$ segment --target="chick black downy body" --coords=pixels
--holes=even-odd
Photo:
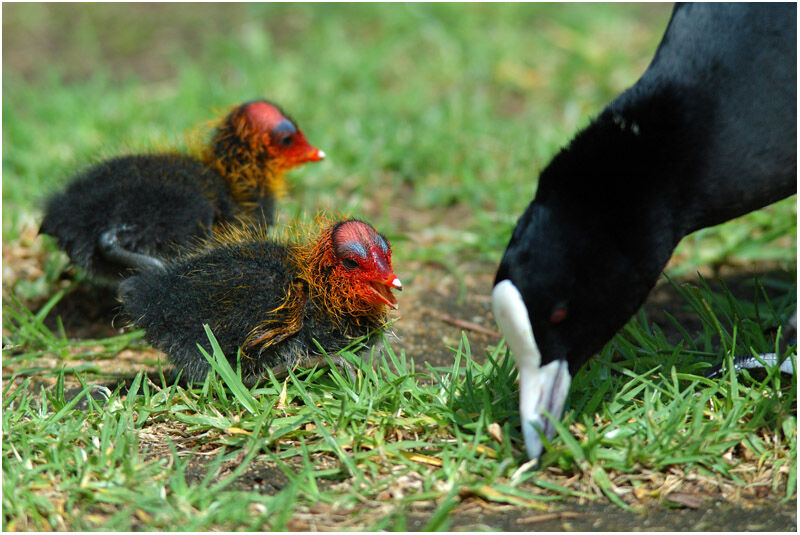
[[[283,174],[294,167],[324,158],[324,153],[308,143],[304,135],[276,105],[261,99],[237,106],[220,122],[209,145],[194,154],[135,154],[103,161],[80,172],[64,190],[48,199],[40,232],[54,236],[72,261],[100,280],[115,283],[135,270],[147,266],[159,266],[178,249],[208,235],[217,226],[230,223],[236,218],[273,222],[276,196],[283,192]]]
[[[365,223],[348,221],[332,227],[322,234],[316,249],[326,254],[312,254],[314,244],[291,243],[270,237],[264,228],[248,227],[229,229],[192,253],[170,262],[163,268],[146,268],[120,285],[124,311],[136,327],[145,329],[148,342],[166,353],[188,381],[203,380],[210,367],[197,348],[198,343],[211,353],[203,325],[208,324],[234,368],[237,349],[242,348],[241,366],[243,379],[250,381],[263,377],[268,368],[292,365],[307,357],[320,355],[314,339],[328,352],[334,352],[384,326],[386,306],[396,303],[387,289],[401,287],[391,268],[389,243]],[[354,250],[341,254],[334,252],[332,244],[337,237],[336,230],[356,223],[367,229],[368,240],[348,239]],[[345,304],[346,296],[351,294],[364,306]],[[382,287],[380,293],[372,289],[376,284]],[[381,246],[376,250],[373,241]],[[360,261],[358,268],[351,264]]]
[[[123,156],[105,161],[86,170],[75,178],[63,193],[50,199],[40,232],[57,237],[60,247],[67,252],[73,262],[102,279],[116,280],[138,261],[145,265],[151,260],[175,254],[175,247],[189,244],[196,237],[205,235],[216,224],[232,221],[238,212],[235,202],[218,174],[194,158],[177,154]],[[120,249],[141,256],[131,259],[114,255]],[[119,247],[114,249],[112,239]]]

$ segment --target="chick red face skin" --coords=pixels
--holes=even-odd
[[[336,264],[334,268],[338,278],[345,280],[354,288],[358,297],[372,306],[389,305],[392,309],[397,309],[397,300],[392,293],[393,289],[402,291],[402,284],[393,271],[391,263],[391,249],[386,239],[365,222],[350,220],[338,224],[333,230],[331,237]]]
[[[287,169],[310,162],[322,160],[325,156],[324,152],[310,144],[303,133],[296,126],[277,106],[265,101],[256,101],[243,106],[243,119],[251,128],[260,134],[254,136],[256,140],[265,144],[272,160]]]

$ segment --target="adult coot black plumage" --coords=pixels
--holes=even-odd
[[[518,222],[499,267],[492,296],[495,317],[517,362],[520,375],[520,409],[528,456],[536,459],[543,450],[539,431],[552,438],[554,428],[541,409],[560,417],[573,373],[617,332],[642,304],[681,238],[694,231],[726,221],[796,193],[796,4],[682,4],[676,6],[654,58],[640,80],[614,100],[553,159],[540,176],[537,194]]]

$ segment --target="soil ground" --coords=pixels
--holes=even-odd
[[[549,505],[546,511],[493,503],[476,496],[463,496],[450,515],[450,530],[527,530],[607,531],[626,530],[667,531],[687,530],[708,531],[724,530],[795,531],[797,524],[796,501],[779,503],[779,495],[767,488],[725,490],[707,482],[692,488],[681,487],[667,496],[671,506],[662,504],[648,509],[645,513],[629,513],[609,503],[569,500]],[[463,331],[468,338],[474,358],[480,360],[500,339],[490,311],[489,297],[494,274],[494,265],[487,262],[472,262],[460,266],[457,274],[431,262],[403,266],[413,276],[398,299],[400,307],[392,330],[398,339],[396,346],[402,348],[421,372],[429,365],[449,367],[452,363],[452,348],[457,348]],[[60,301],[47,320],[51,328],[57,327],[56,318],[60,317],[67,336],[72,339],[100,338],[120,334],[123,330],[117,317],[118,304],[112,289],[86,283],[76,287]],[[359,512],[331,510],[330,506],[302,509],[294,516],[290,528],[296,530],[362,529],[405,506],[409,530],[421,530],[430,519],[437,506],[432,500],[404,505],[394,494],[387,499],[363,504]],[[690,333],[699,328],[699,323],[672,286],[662,279],[651,294],[644,308],[649,319],[659,325],[669,338],[680,334],[666,320],[665,311],[676,317]],[[144,367],[157,382],[158,364],[167,365],[166,359],[157,350],[123,350],[115,359],[98,362],[98,366],[114,378],[102,383],[112,389],[122,382],[127,382]],[[734,295],[744,300],[753,295],[752,279],[794,281],[795,274],[765,263],[716,273]],[[287,482],[284,474],[267,459],[256,458],[249,469],[235,482],[235,487],[271,494],[277,493]],[[141,447],[146,459],[168,455],[167,436],[180,448],[181,432],[178,428],[161,429],[145,427],[140,433]],[[184,437],[186,454],[193,453],[186,473],[189,480],[202,478],[215,451],[198,451],[191,443],[191,437]],[[405,493],[413,492],[413,481],[395,491]],[[35,388],[52,382],[44,377]],[[80,392],[76,382],[73,392]]]

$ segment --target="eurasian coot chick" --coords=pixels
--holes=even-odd
[[[164,257],[173,254],[176,249],[210,233],[215,226],[239,218],[264,218],[268,223],[274,219],[274,200],[284,189],[284,174],[294,167],[324,158],[324,153],[309,144],[304,135],[276,105],[262,99],[237,106],[220,122],[210,143],[195,154],[140,154],[117,157],[97,164],[79,173],[64,191],[48,200],[40,232],[54,236],[73,261],[94,276],[113,282],[130,273],[130,269],[161,265]]]
[[[235,369],[237,349],[242,350],[242,376],[251,381],[263,376],[267,368],[293,364],[302,359],[319,354],[315,340],[328,352],[335,352],[358,338],[385,327],[387,308],[396,308],[396,300],[391,291],[403,289],[392,268],[390,243],[367,223],[352,219],[331,224],[325,223],[317,235],[293,240],[277,238],[276,232],[253,226],[234,226],[216,234],[194,250],[160,267],[149,267],[122,282],[121,291],[124,312],[136,327],[145,329],[148,342],[166,353],[187,380],[202,380],[210,367],[197,348],[198,343],[211,351],[202,324],[208,324]]]

